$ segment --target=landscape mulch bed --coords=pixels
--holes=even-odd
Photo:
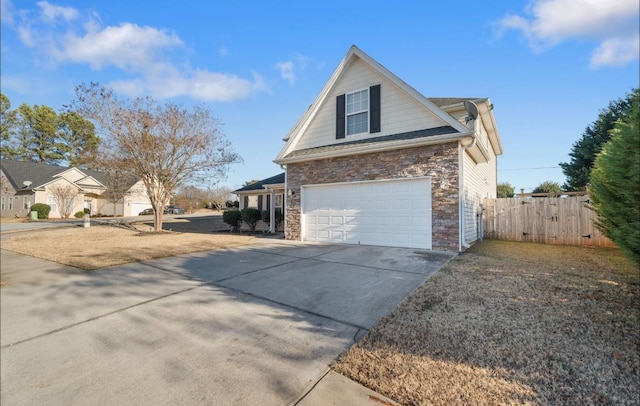
[[[638,405],[640,374],[640,285],[639,270],[616,250],[491,241],[486,241],[458,256],[420,287],[336,362],[333,369],[402,404],[415,405],[573,404]]]

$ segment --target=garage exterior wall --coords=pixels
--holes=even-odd
[[[444,144],[418,147],[373,153],[288,164],[286,173],[287,189],[294,193],[287,196],[287,202],[285,235],[288,240],[301,240],[301,186],[308,185],[372,180],[395,179],[430,176],[432,181],[432,247],[436,250],[459,251],[459,229],[458,180],[459,174],[458,141]],[[393,216],[392,209],[388,216]]]
[[[490,155],[489,161],[485,163],[475,163],[468,153],[464,152],[463,163],[463,175],[464,187],[463,194],[465,219],[464,223],[465,227],[464,234],[466,244],[470,244],[478,240],[479,234],[480,206],[485,198],[495,198],[497,191],[497,159],[491,148],[488,151]]]

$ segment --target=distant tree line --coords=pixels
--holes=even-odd
[[[59,113],[47,105],[37,105],[31,106],[25,103],[12,110],[10,98],[0,92],[0,113],[1,133],[0,158],[5,159],[11,159],[49,164],[65,164],[89,169],[95,167],[98,148],[100,144],[100,139],[96,134],[94,125],[89,121],[77,113],[72,111]]]

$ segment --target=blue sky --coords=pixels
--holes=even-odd
[[[125,98],[146,95],[183,104],[204,103],[224,125],[221,129],[245,162],[232,166],[224,185],[237,189],[245,180],[270,177],[281,171],[272,161],[283,146],[282,139],[314,99],[353,43],[427,97],[490,97],[505,153],[498,159],[498,180],[529,191],[545,180],[565,182],[558,163],[568,161],[571,146],[610,101],[622,97],[639,83],[639,6],[637,0],[571,0],[418,2],[414,1],[375,2],[353,1],[183,1],[31,1],[1,0],[1,89],[16,108],[20,103],[47,105],[57,110],[72,100],[74,85],[93,81],[112,87]]]

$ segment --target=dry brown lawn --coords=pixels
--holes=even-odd
[[[115,265],[208,250],[223,249],[254,243],[254,236],[231,234],[216,234],[209,232],[169,232],[157,233],[143,232],[105,225],[93,225],[89,228],[75,227],[45,229],[18,235],[2,242],[1,248],[79,268],[89,270]],[[141,224],[137,226],[145,230],[151,230],[149,226]],[[179,228],[177,223],[169,226]]]
[[[337,371],[405,405],[493,405],[497,404],[588,405],[636,405],[640,403],[638,384],[640,380],[640,279],[638,269],[614,250],[493,241],[487,241],[460,255],[418,289],[345,354],[333,367]]]

